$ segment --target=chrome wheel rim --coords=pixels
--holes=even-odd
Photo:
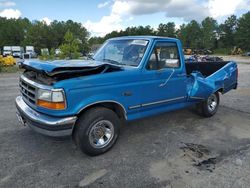
[[[106,120],[101,120],[99,121],[93,125],[89,133],[89,140],[92,147],[100,149],[105,147],[110,143],[114,136],[114,127],[112,123],[110,121]]]
[[[216,109],[218,102],[217,96],[214,94],[213,94],[209,96],[207,104],[208,104],[208,109],[211,113],[212,112]]]

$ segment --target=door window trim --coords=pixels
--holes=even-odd
[[[163,40],[165,41],[161,40],[155,40],[153,44],[152,45],[151,50],[150,48],[149,54],[146,60],[146,63],[144,64],[144,68],[146,71],[150,71],[150,72],[154,71],[154,72],[156,71],[163,70],[176,69],[174,70],[182,69],[182,66],[180,54],[180,50],[177,42],[175,41],[171,41],[165,40],[167,41]],[[155,46],[159,43],[174,43],[176,46],[177,50],[177,54],[179,61],[179,66],[177,67],[167,67],[160,69],[155,69],[151,70],[147,68],[149,61],[153,52],[154,50],[155,52]],[[156,59],[158,58],[156,54],[154,55],[156,55]]]

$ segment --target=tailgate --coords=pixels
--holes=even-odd
[[[236,89],[237,85],[237,81],[238,73],[237,64],[234,62],[229,62],[224,66],[220,69],[211,75],[207,77],[204,77],[201,73],[197,72],[195,73],[191,73],[190,79],[189,77],[188,79],[188,88],[187,86],[188,92],[187,90],[190,101],[192,99],[205,99],[213,93],[217,91],[221,91],[223,94],[227,92],[232,89]]]

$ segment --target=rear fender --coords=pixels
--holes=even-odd
[[[221,69],[217,71],[213,74],[207,77],[204,77],[200,72],[196,72],[192,73],[191,74],[188,81],[188,89],[187,93],[188,93],[189,100],[206,99],[213,93],[218,92],[216,91],[221,91],[223,94],[234,88],[236,88],[237,82],[237,66],[235,63],[231,62],[225,66]]]
[[[188,95],[188,99],[189,101],[198,100],[206,99],[207,98],[214,92],[215,88],[213,83],[208,81],[205,77],[203,77],[201,73],[197,72],[198,73],[191,73],[191,76],[189,77],[188,84],[188,92],[187,90]]]

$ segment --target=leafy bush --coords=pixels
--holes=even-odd
[[[39,56],[37,57],[41,60],[47,61],[48,60],[55,60],[56,59],[55,56],[55,49],[53,48],[49,51],[51,52],[45,51],[47,50],[42,50],[41,52],[41,56]]]
[[[49,60],[49,55],[48,51],[44,50],[41,50],[41,55],[37,57],[41,60]]]
[[[214,50],[214,54],[225,55],[226,55],[230,54],[231,50],[227,48],[219,48]]]
[[[50,51],[49,58],[49,60],[54,60],[55,58],[55,49],[53,47]]]
[[[79,40],[75,39],[74,34],[69,31],[67,31],[64,37],[64,42],[60,47],[61,52],[60,57],[61,58],[78,59],[80,55],[79,52],[79,44],[80,44]]]

